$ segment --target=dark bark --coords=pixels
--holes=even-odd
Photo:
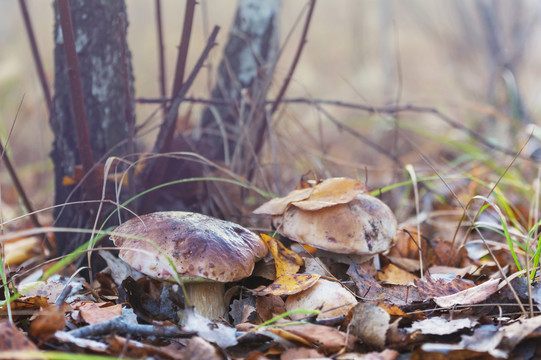
[[[281,4],[279,0],[261,2],[256,0],[240,0],[235,17],[218,71],[216,85],[212,93],[212,99],[223,100],[234,104],[228,107],[206,107],[203,113],[201,123],[202,129],[201,136],[198,142],[200,152],[211,159],[229,162],[246,163],[246,156],[250,156],[250,143],[255,131],[265,120],[264,102],[270,85],[278,50],[278,16]],[[246,169],[236,168],[241,172]]]
[[[104,157],[124,154],[129,127],[129,123],[134,121],[133,111],[129,111],[129,107],[133,107],[133,78],[129,51],[124,51],[127,47],[125,35],[127,26],[125,0],[71,0],[70,5],[82,86],[84,102],[93,155],[96,162],[104,162]],[[80,164],[74,115],[70,92],[62,32],[60,28],[57,7],[55,13],[56,18],[54,31],[55,45],[55,80],[54,111],[51,118],[51,124],[55,135],[53,151],[51,155],[55,169],[55,204],[62,204],[67,201],[84,200],[89,198],[80,188],[72,194],[74,186],[63,186],[62,181],[65,176],[72,176],[76,165]],[[55,211],[56,226],[60,226],[88,228],[92,221],[93,209],[83,206]],[[69,239],[66,235],[56,234],[60,253],[64,254],[74,249],[83,240]]]

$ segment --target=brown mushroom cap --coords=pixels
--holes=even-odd
[[[361,255],[376,254],[387,250],[392,244],[397,228],[397,222],[396,218],[388,206],[378,199],[366,193],[356,195],[350,202],[322,208],[314,211],[304,210],[294,205],[289,206],[283,215],[274,217],[273,222],[281,234],[295,241],[334,253]]]
[[[255,234],[237,224],[196,213],[171,211],[152,213],[128,220],[117,228],[111,238],[116,246],[120,248],[119,257],[141,272],[155,278],[167,280],[174,280],[174,272],[166,257],[171,259],[182,280],[188,281],[200,278],[223,282],[235,281],[248,277],[252,272],[255,262],[266,255],[268,250],[263,241]],[[129,235],[133,237],[126,237],[121,235]]]

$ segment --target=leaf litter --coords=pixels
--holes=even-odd
[[[395,359],[400,356],[413,359],[464,358],[512,358],[520,353],[523,358],[534,359],[541,349],[536,341],[541,335],[541,316],[537,315],[541,291],[537,282],[529,286],[526,276],[510,276],[518,271],[503,245],[494,246],[496,258],[488,257],[487,252],[473,251],[478,243],[469,241],[463,246],[438,237],[431,238],[417,233],[417,227],[401,226],[389,250],[370,256],[367,261],[344,264],[336,257],[319,257],[319,252],[296,246],[286,238],[261,235],[270,253],[258,263],[251,277],[226,286],[228,313],[222,318],[208,319],[197,314],[185,304],[180,287],[147,277],[102,249],[108,268],[97,274],[93,284],[59,275],[35,282],[39,276],[12,285],[13,295],[19,290],[18,297],[3,305],[0,311],[6,320],[0,324],[0,350],[5,351],[55,350],[137,358],[176,359],[200,358],[217,359],[235,358],[260,359],[332,358],[337,359]],[[285,197],[272,200],[260,207],[256,213],[280,216],[292,206],[312,211],[346,205],[368,191],[362,183],[352,179],[334,178],[293,192]],[[495,261],[507,264],[503,269],[506,280],[496,271]],[[508,286],[513,287],[522,303],[518,304]],[[337,295],[341,290],[347,295],[343,304]],[[420,273],[420,256],[426,271]],[[64,294],[68,283],[74,287]],[[529,307],[530,292],[534,308]],[[380,265],[374,267],[374,256]]]

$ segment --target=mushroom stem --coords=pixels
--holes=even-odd
[[[219,282],[211,281],[202,281],[200,282],[194,282],[184,283],[186,293],[185,294],[187,298],[187,304],[193,305],[196,313],[212,320],[225,316],[224,291],[224,284]]]

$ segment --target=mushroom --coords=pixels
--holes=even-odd
[[[285,302],[285,307],[287,311],[298,309],[312,310],[319,309],[320,313],[317,318],[320,319],[328,319],[337,317],[348,314],[349,310],[357,304],[357,300],[353,294],[337,282],[324,279],[319,279],[317,283],[311,287],[301,292],[289,296]],[[301,320],[305,315],[293,313],[289,316],[293,320]]]
[[[224,283],[237,281],[247,277],[252,273],[255,262],[264,257],[269,252],[263,241],[255,234],[237,224],[196,213],[175,211],[152,213],[128,220],[117,228],[110,238],[119,249],[119,257],[137,270],[155,279],[181,282],[185,289],[188,303],[194,305],[196,312],[210,319],[215,319],[225,315],[224,294]]]
[[[331,178],[324,181],[310,189],[295,190],[284,198],[271,200],[254,211],[254,213],[273,215],[273,224],[281,234],[296,242],[318,248],[317,255],[331,257],[340,262],[357,263],[365,261],[371,258],[376,254],[386,251],[392,246],[397,228],[397,220],[388,206],[379,199],[368,194],[365,185],[355,180],[343,178]],[[310,190],[308,195],[300,193],[306,190]]]

